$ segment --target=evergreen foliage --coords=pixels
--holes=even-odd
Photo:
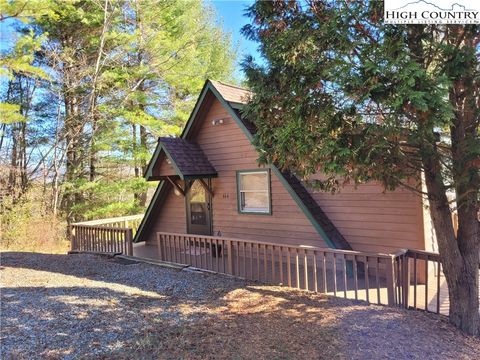
[[[97,218],[142,213],[147,205],[148,190],[157,184],[147,184],[142,176],[158,136],[178,135],[205,80],[209,78],[231,81],[236,53],[229,35],[216,24],[213,9],[205,3],[192,0],[159,1],[153,0],[100,0],[36,1],[14,0],[0,2],[2,26],[11,29],[11,40],[1,54],[0,61],[2,81],[0,91],[0,147],[2,215],[14,210],[31,187],[41,184],[51,213],[70,222]]]
[[[480,240],[478,219],[480,178],[480,143],[479,139],[480,71],[479,61],[480,29],[479,25],[388,25],[383,22],[383,3],[378,1],[291,1],[257,2],[248,10],[253,22],[242,30],[248,37],[259,42],[266,65],[262,66],[247,58],[244,63],[249,85],[255,94],[246,111],[246,117],[255,120],[258,128],[256,143],[262,155],[261,160],[292,170],[307,179],[311,175],[321,171],[327,178],[315,184],[325,190],[337,191],[343,181],[351,181],[357,184],[374,180],[382,182],[388,191],[402,185],[421,194],[421,174],[424,174],[426,190],[443,266],[450,292],[450,320],[465,331],[478,334],[480,330],[478,294],[478,279]],[[459,226],[457,235],[453,230],[451,211],[458,212]],[[454,202],[449,202],[449,194],[454,194]]]

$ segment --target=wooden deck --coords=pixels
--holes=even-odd
[[[403,250],[393,255],[329,249],[310,246],[279,244],[230,238],[174,233],[157,233],[157,245],[144,243],[132,244],[133,234],[142,216],[133,216],[72,224],[71,251],[106,252],[121,253],[136,257],[184,264],[192,267],[235,276],[268,284],[279,285],[324,293],[335,296],[366,301],[370,303],[391,305],[429,311],[447,315],[449,311],[448,287],[440,267],[440,259],[437,253],[415,250]]]
[[[317,281],[315,285],[313,277],[308,278],[308,284],[305,284],[305,268],[304,264],[299,264],[299,284],[296,283],[296,277],[291,273],[294,267],[294,260],[290,267],[290,286],[296,288],[324,293],[334,296],[360,300],[379,304],[388,305],[388,292],[386,280],[381,270],[377,276],[376,267],[369,267],[368,272],[368,279],[364,274],[357,276],[357,282],[352,274],[353,269],[348,269],[344,275],[341,266],[333,266],[333,262],[330,262],[324,275],[320,266],[315,271],[312,266],[307,266],[307,272],[316,272]],[[288,264],[284,261],[281,268],[277,261],[274,268],[261,257],[258,263],[248,256],[241,253],[237,255],[239,267],[236,271],[240,277],[247,278],[262,282],[288,286]],[[437,312],[437,279],[434,271],[429,278],[427,290],[425,284],[411,285],[409,293],[409,307],[424,310],[426,306],[429,312]],[[228,260],[228,256],[213,257],[207,249],[196,249],[196,251],[185,254],[192,262],[190,266],[202,269],[208,267],[215,272],[225,273]],[[134,244],[134,256],[156,260],[162,260],[158,245]],[[448,289],[444,276],[441,272],[440,285],[440,305],[439,314],[448,315],[449,306]],[[282,271],[284,275],[284,283],[279,282],[279,275]],[[263,272],[264,268],[268,269],[265,277]],[[184,260],[178,263],[186,263]],[[258,271],[259,267],[262,271]]]
[[[121,253],[129,255],[133,254],[132,244],[134,236],[144,215],[135,215],[104,219],[80,222],[71,224],[70,228],[71,246],[71,251],[109,252],[110,253]]]
[[[192,267],[235,276],[268,284],[281,285],[306,290],[324,293],[335,296],[361,300],[376,304],[394,305],[433,312],[448,315],[449,309],[448,287],[443,273],[439,268],[440,261],[438,254],[414,250],[408,250],[392,255],[325,249],[306,246],[297,246],[268,243],[246,240],[171,233],[157,233],[157,245],[132,244],[133,232],[141,216],[127,217],[73,224],[72,250],[122,253],[136,257],[173,262],[188,265]],[[117,227],[131,224],[131,228]],[[406,292],[408,288],[408,302]]]

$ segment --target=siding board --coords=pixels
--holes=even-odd
[[[176,175],[175,169],[174,169],[172,165],[168,164],[167,159],[163,156],[161,160],[159,158],[160,163],[159,165],[154,167],[153,172],[154,176],[172,176]]]
[[[339,193],[332,194],[308,189],[314,199],[321,204],[322,208],[331,220],[355,250],[364,251],[373,251],[389,253],[403,248],[424,249],[424,243],[422,209],[422,203],[420,197],[403,188],[399,188],[394,191],[384,191],[383,186],[377,182],[372,182],[355,187],[347,184],[342,187]],[[322,177],[316,174],[317,178]]]
[[[220,232],[223,236],[275,242],[283,242],[291,244],[306,244],[327,247],[316,230],[300,209],[273,172],[271,174],[272,215],[257,215],[239,214],[237,208],[236,171],[254,169],[258,168],[257,160],[258,156],[252,144],[219,102],[215,101],[198,131],[195,141],[201,146],[204,152],[218,172],[218,177],[212,180],[213,189],[215,194],[213,200],[213,226],[214,234]],[[211,120],[216,117],[226,119],[222,125],[213,126]]]
[[[224,237],[232,237],[262,241],[281,242],[292,244],[304,244],[322,247],[327,246],[318,233],[273,172],[271,174],[272,215],[261,215],[239,214],[237,208],[236,171],[258,169],[257,154],[254,147],[242,131],[224,108],[219,101],[214,100],[203,119],[196,119],[201,122],[195,128],[196,135],[191,139],[198,143],[211,163],[217,171],[218,177],[212,179],[212,186],[214,193],[212,201],[212,212],[213,234],[221,233]],[[179,232],[186,232],[185,219],[184,199],[170,194],[163,207],[154,231]],[[224,124],[213,126],[211,120],[220,118],[224,119]],[[179,216],[183,222],[170,218]]]
[[[156,232],[167,231],[181,233],[186,233],[186,221],[185,200],[183,196],[176,196],[173,191],[172,186],[168,184],[170,189],[160,210],[156,216],[158,216],[152,226],[152,231],[150,231],[147,241],[152,243],[156,243]]]

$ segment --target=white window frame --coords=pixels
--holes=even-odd
[[[260,170],[243,170],[237,171],[237,204],[238,212],[242,214],[251,214],[272,215],[271,193],[270,173],[269,169],[262,169]],[[252,174],[263,174],[267,175],[267,189],[263,190],[241,190],[241,182],[242,176]],[[268,201],[267,204],[267,208],[258,210],[259,209],[251,209],[242,207],[242,193],[249,193],[266,193]]]

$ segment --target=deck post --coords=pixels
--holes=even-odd
[[[72,251],[76,250],[75,237],[75,227],[71,225],[69,225],[68,233],[70,237],[70,241],[71,251]]]
[[[394,265],[395,257],[393,256],[389,259],[387,259],[386,264],[386,278],[388,305],[390,306],[394,306],[395,304],[395,298],[394,293],[395,295],[394,272]]]
[[[227,241],[227,250],[228,256],[227,260],[228,266],[228,273],[231,275],[233,275],[233,255],[231,241]]]
[[[157,250],[159,256],[161,261],[164,261],[164,258],[161,243],[161,234],[157,232]]]
[[[125,236],[126,248],[127,254],[125,255],[132,256],[133,256],[133,241],[132,243],[133,238],[133,234],[132,229],[126,229]]]
[[[403,255],[402,273],[403,271],[402,278],[403,282],[402,286],[403,304],[406,309],[408,309],[409,305],[409,297],[410,275],[410,270],[408,252]]]

